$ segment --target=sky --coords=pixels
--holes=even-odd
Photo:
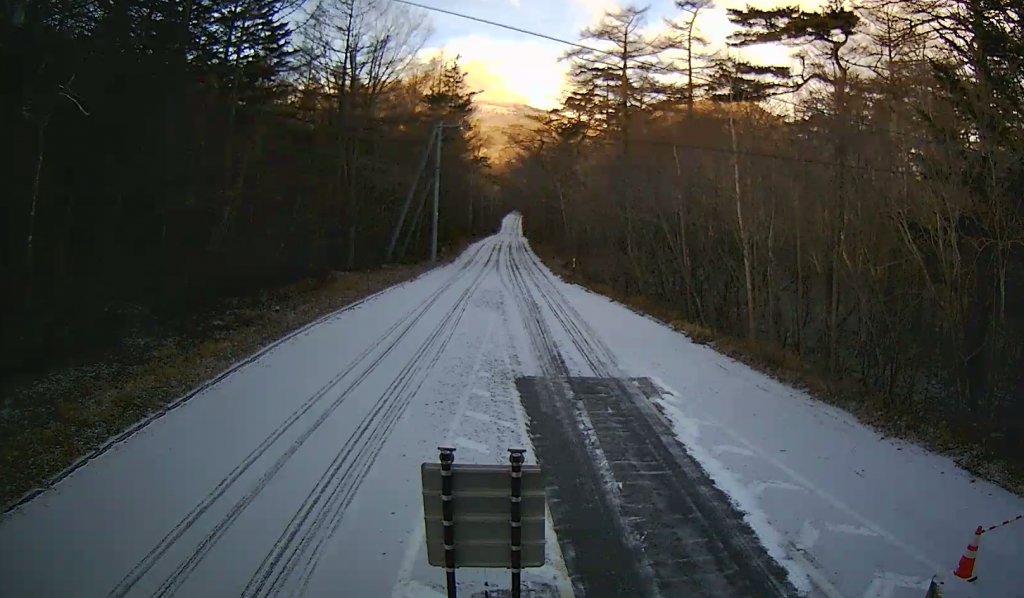
[[[447,56],[459,55],[471,90],[480,91],[478,99],[486,101],[522,103],[545,109],[557,106],[562,93],[567,64],[559,59],[568,47],[559,43],[432,11],[430,17],[435,32],[422,52],[426,56],[442,52]],[[461,13],[571,41],[578,41],[580,29],[598,21],[606,9],[626,4],[609,0],[416,0],[421,4]],[[717,0],[715,8],[702,14],[697,22],[704,35],[712,41],[712,49],[724,49],[726,38],[733,29],[726,16],[726,8],[741,8],[748,4],[764,8],[788,2],[765,0]],[[664,31],[663,18],[678,18],[680,14],[672,0],[649,0],[648,29],[653,33]],[[790,50],[774,45],[745,49],[740,53],[751,62],[763,64],[786,64]],[[803,7],[818,6],[818,0],[804,0]]]

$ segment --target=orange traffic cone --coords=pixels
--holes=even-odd
[[[974,573],[976,558],[981,536],[984,529],[980,526],[975,530],[975,536],[972,542],[968,545],[967,550],[960,560],[958,567],[953,573],[956,576],[969,582],[975,581],[977,577]]]

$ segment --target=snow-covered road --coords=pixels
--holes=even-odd
[[[522,238],[520,217],[511,215],[499,233],[472,246],[453,263],[345,309],[288,338],[149,424],[0,521],[0,596],[443,596],[444,572],[426,565],[418,464],[436,459],[437,445],[455,445],[457,462],[506,463],[508,447],[524,446],[557,474],[559,430],[572,429],[596,463],[608,501],[576,505],[563,468],[561,488],[554,488],[547,566],[524,571],[524,582],[540,596],[600,595],[587,571],[586,548],[573,538],[588,537],[565,514],[609,507],[627,515],[631,493],[653,492],[653,506],[690,503],[672,496],[681,477],[709,478],[732,499],[697,507],[699,527],[711,520],[714,562],[705,565],[729,578],[721,588],[708,582],[707,596],[749,583],[733,561],[755,552],[720,545],[744,539],[719,525],[736,506],[793,587],[768,583],[780,596],[792,591],[830,598],[906,598],[923,596],[926,579],[954,568],[974,526],[989,525],[1024,512],[1024,500],[972,477],[947,460],[904,443],[884,440],[848,416],[690,341],[650,319],[554,277],[541,265]],[[971,594],[952,586],[950,596],[1024,597],[1024,521],[984,535]],[[653,575],[663,596],[673,587],[655,556],[675,549],[651,547],[643,512],[600,522],[632,548],[641,586]],[[460,596],[508,586],[507,571],[459,570]],[[661,425],[679,438],[703,470],[677,466],[678,447],[659,444]],[[691,480],[697,503],[722,495]],[[567,410],[548,419],[545,401],[554,401],[557,393]],[[679,517],[651,521],[669,527],[688,524]],[[650,446],[641,451],[629,444],[639,433]],[[638,475],[668,481],[637,484]]]

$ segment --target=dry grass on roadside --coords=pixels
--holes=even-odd
[[[140,350],[126,364],[123,355],[104,357],[92,363],[63,368],[4,391],[0,404],[0,505],[6,505],[41,484],[113,436],[272,341],[320,317],[361,298],[414,277],[425,270],[425,266],[396,266],[369,272],[334,274],[324,280],[306,280],[247,299],[225,301],[220,308],[196,318],[202,321],[197,330],[185,337],[139,339]]]

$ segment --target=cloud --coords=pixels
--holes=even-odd
[[[739,48],[729,48],[726,43],[729,35],[736,31],[737,27],[728,20],[727,9],[752,7],[766,9],[772,8],[778,5],[777,0],[717,0],[713,8],[702,11],[698,21],[698,29],[710,41],[709,52],[719,52],[721,56],[733,55],[756,64],[767,65],[787,65],[794,64],[794,50],[780,44],[768,44]],[[807,10],[816,10],[825,4],[825,0],[804,0],[796,4]],[[673,13],[672,18],[676,19],[678,15]]]
[[[426,58],[443,51],[447,56],[461,55],[460,63],[467,74],[467,82],[471,90],[481,91],[479,98],[486,101],[524,103],[543,109],[556,107],[563,93],[568,65],[558,60],[567,48],[557,43],[525,37],[507,37],[506,33],[487,27],[482,31],[473,24],[471,29],[452,30],[443,42],[420,53]],[[506,0],[494,0],[478,5],[488,9],[480,12],[480,16],[530,29],[537,29],[568,40],[574,40],[579,27],[599,22],[605,11],[627,3],[613,0]],[[726,47],[726,39],[736,28],[727,19],[726,8],[742,8],[748,5],[766,9],[777,4],[777,0],[716,0],[716,7],[702,13],[698,26],[711,42],[710,50],[737,55],[756,64],[771,65],[793,64],[792,50],[777,43],[739,49]],[[650,33],[661,33],[666,30],[660,16],[678,17],[678,13],[668,1],[667,12],[652,11],[646,30]],[[826,0],[805,0],[799,3],[804,9],[817,9]],[[555,27],[544,27],[539,15],[545,15]],[[509,3],[516,9],[511,13]]]
[[[572,3],[583,8],[588,11],[590,23],[594,24],[600,21],[606,11],[619,8],[621,3],[614,0],[572,0]]]
[[[424,56],[428,57],[443,51],[446,56],[461,55],[460,64],[467,73],[467,83],[472,91],[481,91],[478,97],[486,101],[524,103],[544,110],[556,106],[561,96],[567,65],[558,60],[564,48],[552,43],[530,40],[501,39],[478,34],[448,39],[443,47],[424,50]]]

